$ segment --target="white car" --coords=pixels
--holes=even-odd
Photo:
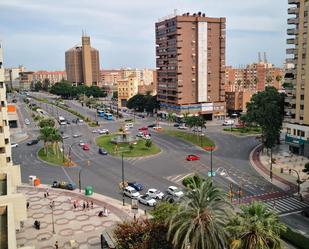
[[[202,128],[200,127],[195,127],[191,130],[194,132],[202,132]]]
[[[144,134],[143,132],[138,132],[139,133],[135,136],[140,137],[142,138]]]
[[[235,121],[234,123],[234,120],[225,120],[223,124],[221,125],[225,126],[229,126],[234,125]]]
[[[169,186],[167,190],[167,192],[173,196],[180,197],[182,197],[184,194],[178,187],[174,186]]]
[[[142,195],[138,197],[138,201],[143,204],[148,206],[152,206],[152,207],[156,205],[157,204],[156,200],[149,196],[150,195],[144,194],[146,195]]]
[[[161,199],[159,200],[163,199],[164,195],[164,193],[156,189],[152,188],[153,189],[148,189],[147,193],[146,194],[153,198],[157,199]]]
[[[129,128],[133,128],[134,127],[133,123],[128,123],[124,125],[126,126],[125,127]]]
[[[163,128],[160,126],[154,126],[153,129],[155,130],[159,130]]]
[[[85,142],[81,141],[79,142],[79,146],[81,146],[81,147],[85,145]]]
[[[142,138],[148,140],[152,139],[150,138],[152,137],[148,134],[144,135],[143,134]]]
[[[92,133],[98,133],[99,131],[99,129],[94,129],[96,130],[92,130]]]
[[[61,136],[63,138],[61,139],[66,139],[70,137],[71,136],[65,134]]]
[[[98,130],[99,134],[109,134],[109,130],[107,129],[100,129]]]
[[[140,195],[141,194],[132,187],[128,186],[124,188],[124,194],[129,197],[132,198],[138,198]]]
[[[188,128],[184,125],[180,125],[178,128],[178,129],[185,130]]]
[[[27,119],[25,119],[25,123],[26,125],[30,125],[30,121]]]
[[[83,136],[80,134],[74,134],[73,137],[75,138]]]
[[[11,149],[12,148],[18,147],[18,144],[16,143],[12,143],[11,145]]]
[[[79,124],[80,123],[81,123],[85,122],[81,119],[78,119]]]

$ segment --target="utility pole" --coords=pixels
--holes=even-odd
[[[123,206],[125,206],[125,202],[124,187],[125,187],[124,182],[124,164],[123,155],[123,151],[121,155],[122,165],[122,193],[123,191],[122,195],[123,193],[122,198],[123,202]]]
[[[55,234],[55,230],[54,217],[54,201],[51,201],[50,204],[51,211],[52,217],[52,226],[53,232],[52,230],[53,234]]]
[[[292,171],[296,173],[297,175],[297,190],[299,197],[300,195],[300,185],[301,181],[300,183],[300,177],[298,171],[294,169],[289,169],[289,173],[290,175]]]
[[[270,149],[270,180],[272,181],[273,175],[272,168],[272,164],[273,163],[272,159],[273,161],[272,156],[272,146]]]

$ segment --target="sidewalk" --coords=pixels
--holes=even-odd
[[[257,146],[250,154],[250,160],[251,164],[255,169],[259,173],[267,180],[280,188],[293,194],[297,192],[297,178],[295,173],[290,175],[289,173],[289,169],[295,169],[299,174],[301,180],[305,180],[308,176],[302,172],[305,164],[309,160],[301,156],[294,155],[289,153],[287,145],[283,144],[276,147],[273,151],[273,159],[275,159],[275,163],[272,164],[273,170],[273,178],[271,182],[270,179],[270,156],[265,152],[261,151],[261,145]],[[309,200],[309,183],[308,181],[301,184],[301,192],[303,197]],[[283,173],[281,173],[281,169],[283,169]]]
[[[57,240],[60,248],[74,248],[70,246],[75,243],[76,248],[87,248],[92,249],[100,247],[100,236],[105,229],[110,228],[123,220],[133,219],[134,215],[131,211],[131,207],[128,203],[123,208],[122,202],[99,194],[94,194],[90,196],[86,196],[77,190],[73,191],[50,188],[46,185],[42,185],[35,187],[24,184],[18,188],[18,192],[25,194],[30,206],[28,210],[28,218],[24,223],[23,228],[17,232],[17,241],[19,246],[33,245],[38,249],[42,248],[47,249],[53,249]],[[109,211],[108,217],[98,217],[98,213],[105,208]],[[41,225],[40,230],[35,229],[33,224],[37,219]],[[136,216],[140,217],[144,216],[144,212],[141,209]],[[53,214],[49,204],[54,200],[54,209]],[[89,203],[89,208],[83,209],[83,202]],[[73,208],[74,201],[80,201],[77,208]],[[48,190],[50,196],[43,197]],[[91,201],[95,204],[91,208]],[[55,232],[53,234],[53,223]]]

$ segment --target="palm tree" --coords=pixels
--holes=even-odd
[[[169,112],[167,116],[167,120],[170,127],[171,122],[173,122],[175,118],[173,114]]]
[[[230,249],[279,249],[283,248],[281,244],[280,237],[280,232],[285,230],[287,228],[282,224],[280,223],[277,214],[272,211],[268,211],[266,206],[259,202],[254,202],[249,205],[244,205],[240,207],[241,210],[242,211],[232,218],[227,226],[227,230],[230,232],[231,238],[231,242]]]
[[[51,137],[50,139],[53,144],[53,148],[54,154],[59,155],[59,142],[62,141],[62,138],[58,130],[57,129],[53,129],[52,134],[51,132]],[[64,151],[63,152],[64,154]]]
[[[48,142],[52,141],[51,140],[51,136],[53,132],[54,128],[50,127],[44,127],[40,129],[40,133],[39,138],[41,140],[43,140],[44,144],[45,152],[46,156],[48,153]]]
[[[225,226],[228,220],[228,215],[231,210],[231,206],[227,201],[223,192],[212,184],[211,180],[207,179],[206,181],[198,184],[193,181],[183,198],[180,201],[178,209],[175,213],[168,218],[167,223],[169,227],[167,237],[172,240],[173,245],[177,248],[184,249],[190,248],[201,249],[222,249],[227,247],[227,234],[225,230]]]

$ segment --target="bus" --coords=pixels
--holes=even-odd
[[[105,117],[105,112],[101,110],[98,110],[97,113],[98,116],[101,117]]]
[[[59,124],[62,125],[66,125],[67,123],[64,117],[63,116],[59,116],[58,119]]]
[[[105,119],[109,120],[113,120],[113,115],[110,113],[105,113],[104,116]]]

